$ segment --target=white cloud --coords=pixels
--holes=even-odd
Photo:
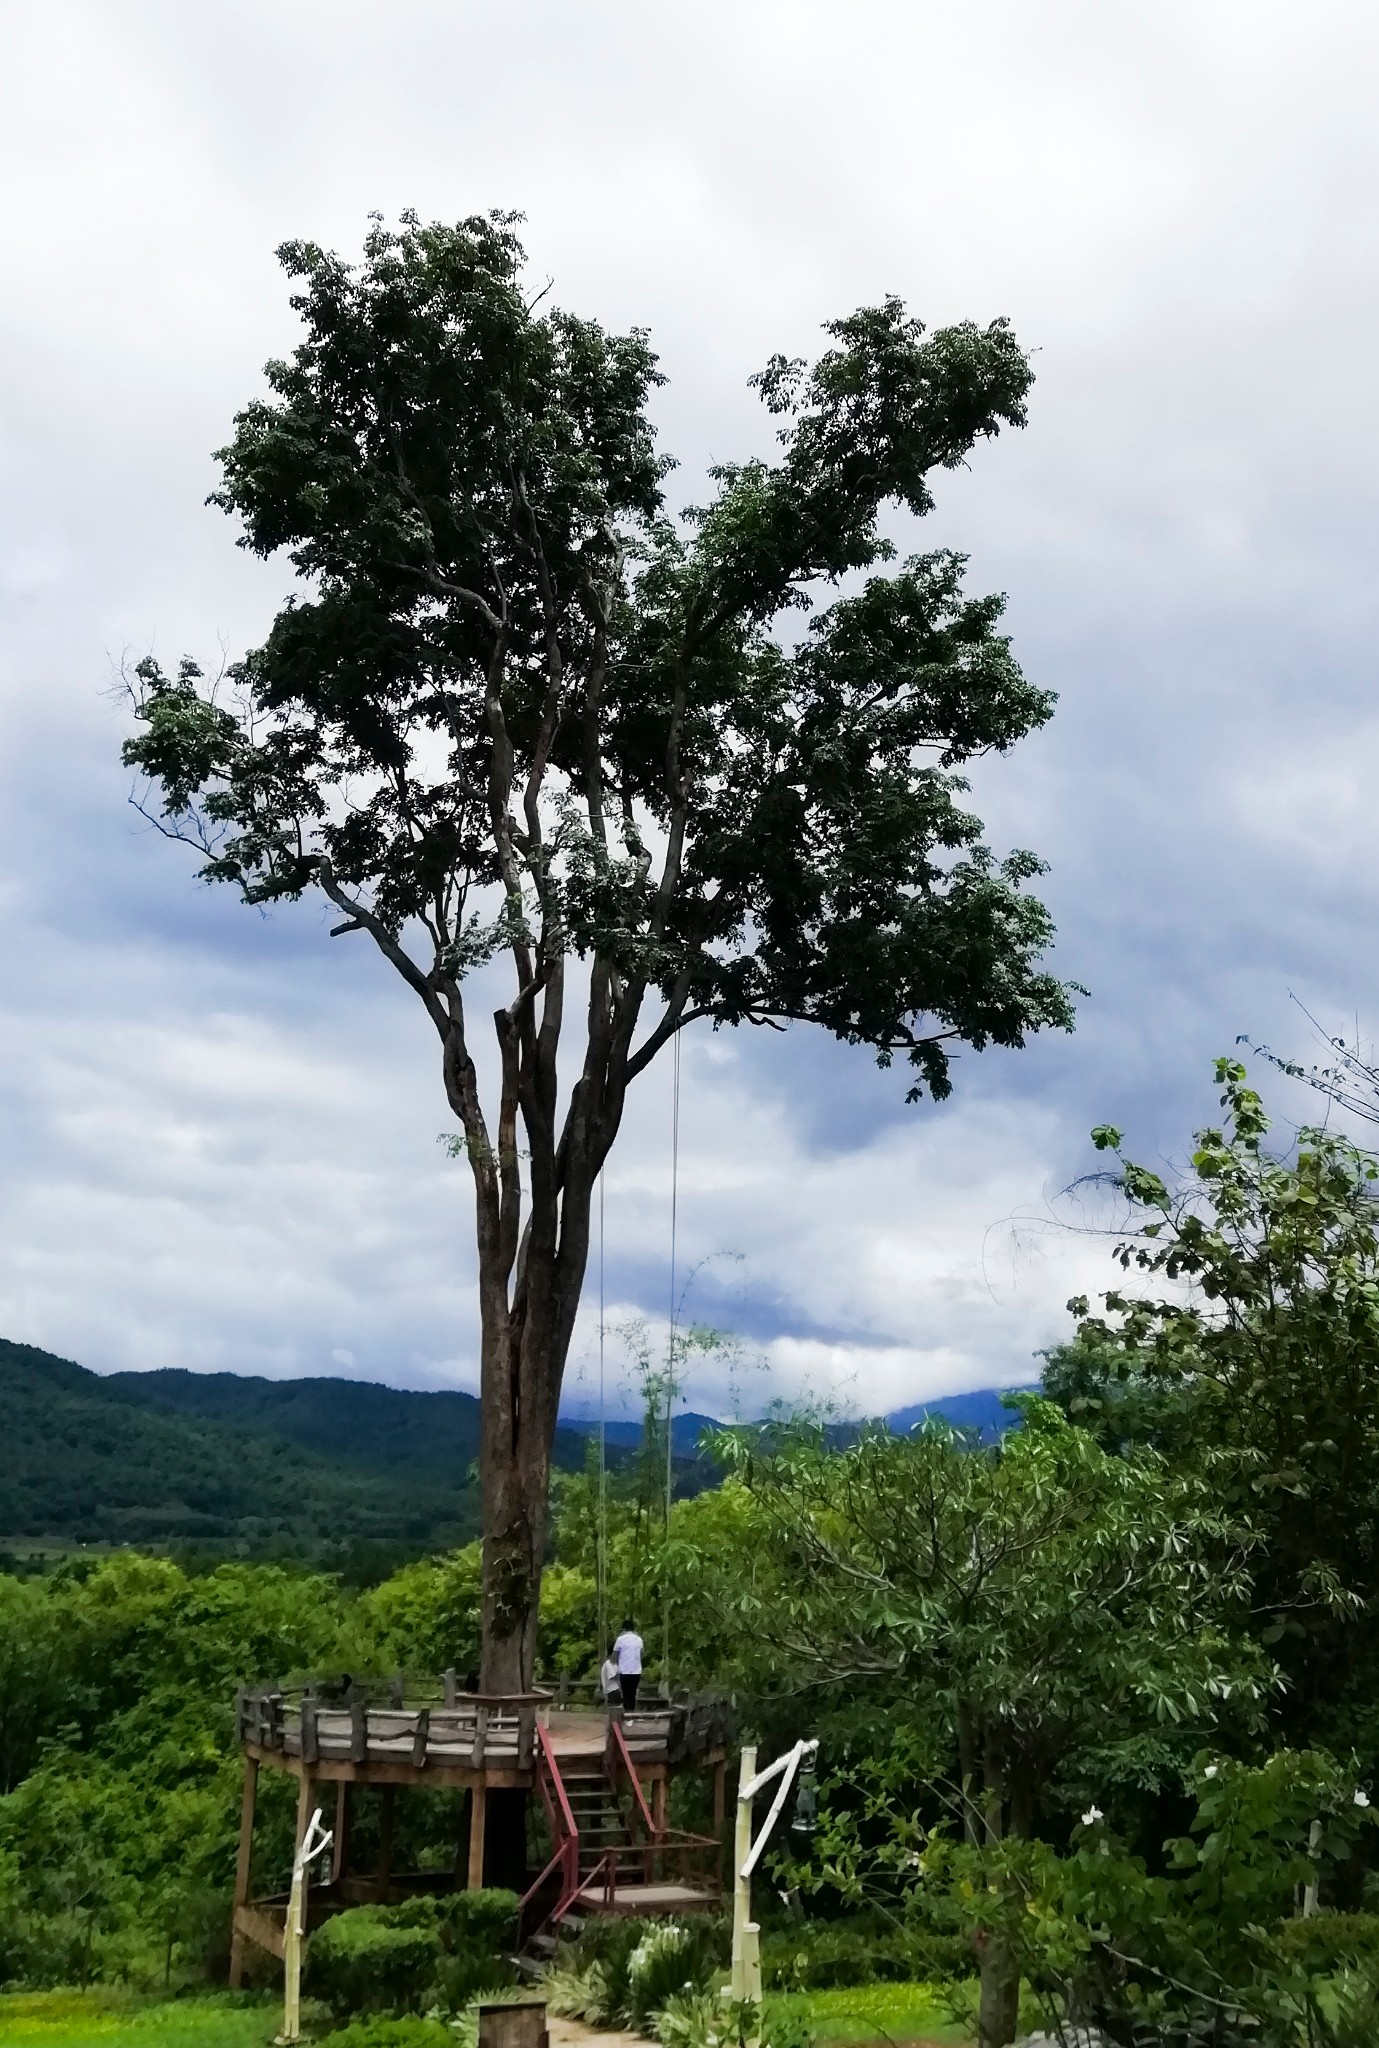
[[[671,378],[659,410],[689,496],[707,461],[765,445],[770,431],[744,381],[770,350],[810,351],[822,320],[893,289],[931,320],[1008,313],[1038,357],[1031,423],[944,481],[926,542],[968,548],[976,588],[1008,588],[1017,651],[1063,699],[1051,730],[975,779],[993,839],[1047,852],[1063,969],[1092,985],[1077,1037],[961,1064],[953,1103],[913,1112],[861,1053],[720,1037],[687,1054],[680,1271],[717,1252],[695,1295],[771,1360],[772,1386],[859,1389],[862,1406],[1028,1376],[1031,1351],[1061,1330],[1064,1295],[1103,1284],[1104,1245],[1044,1228],[1048,1196],[1086,1164],[1086,1126],[1111,1115],[1149,1158],[1177,1150],[1212,1105],[1207,1062],[1242,1030],[1288,1038],[1290,987],[1326,1018],[1376,1012],[1371,910],[1379,272],[1379,21],[1361,4],[1170,0],[1152,9],[997,0],[957,10],[929,0],[710,0],[694,7],[457,0],[242,0],[220,9],[53,0],[6,17],[0,68],[6,318],[0,337],[0,960],[0,1329],[108,1366],[177,1363],[270,1371],[352,1369],[429,1383],[473,1383],[472,1231],[461,1175],[434,1146],[445,1116],[425,1025],[358,947],[330,946],[313,911],[265,921],[193,886],[188,864],[125,811],[117,716],[99,692],[124,649],[214,658],[261,632],[288,579],[244,556],[206,497],[214,447],[293,328],[272,246],[293,233],[356,248],[369,207],[451,216],[496,204],[526,208],[534,266],[567,304],[651,327]],[[668,1300],[668,1077],[645,1082],[608,1178],[609,1299],[662,1316]]]

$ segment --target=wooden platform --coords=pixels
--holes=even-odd
[[[612,1753],[644,1819],[643,1835],[627,1861],[604,1855],[599,1878],[581,1891],[584,1864],[575,1845],[565,1897],[588,1911],[625,1914],[706,1910],[717,1902],[717,1854],[725,1817],[724,1773],[733,1720],[727,1702],[710,1696],[651,1699],[633,1711],[538,1693],[501,1697],[461,1693],[450,1672],[435,1680],[330,1678],[241,1690],[235,1708],[245,1776],[235,1883],[231,1983],[241,1982],[246,1943],[281,1956],[283,1900],[250,1896],[257,1781],[264,1767],[296,1777],[298,1843],[325,1788],[333,1786],[334,1855],[307,1891],[308,1924],[347,1905],[406,1896],[415,1891],[475,1888],[484,1883],[488,1792],[541,1788],[551,1776],[562,1786],[607,1771]],[[468,1791],[466,1837],[457,1847],[456,1868],[443,1873],[396,1873],[392,1867],[393,1805],[396,1788]],[[690,1838],[666,1827],[670,1775],[686,1766],[712,1772],[714,1836]],[[358,1787],[377,1787],[383,1798],[379,1869],[367,1876],[350,1868],[351,1813]]]
[[[592,1890],[579,1894],[576,1909],[581,1912],[600,1912],[634,1916],[653,1916],[683,1912],[715,1910],[721,1902],[718,1892],[670,1883],[616,1887],[610,1903],[606,1894]]]

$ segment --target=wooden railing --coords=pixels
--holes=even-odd
[[[651,1697],[632,1710],[583,1708],[571,1697],[564,1707],[547,1691],[489,1696],[461,1691],[454,1670],[436,1679],[408,1677],[322,1679],[242,1689],[236,1701],[237,1732],[241,1743],[271,1758],[275,1754],[305,1762],[398,1763],[420,1770],[430,1766],[527,1770],[533,1767],[537,1721],[569,1712],[581,1721],[594,1715],[619,1729],[633,1763],[677,1763],[725,1749],[731,1738],[731,1711],[724,1700],[690,1698],[667,1705]]]
[[[344,1698],[328,1691],[259,1689],[240,1693],[236,1709],[240,1743],[264,1752],[299,1758],[304,1762],[402,1763],[418,1770],[437,1765],[524,1770],[532,1767],[539,1710],[547,1704],[546,1696],[442,1696],[440,1704],[414,1704],[378,1686],[351,1688]]]

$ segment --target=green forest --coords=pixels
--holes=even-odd
[[[959,2039],[975,2011],[977,1958],[1000,1943],[1016,1962],[1023,2012],[1088,2014],[1116,2041],[1361,2044],[1379,2024],[1379,1718],[1379,1258],[1373,1158],[1323,1127],[1280,1154],[1243,1070],[1221,1062],[1222,1124],[1199,1133],[1180,1185],[1119,1156],[1113,1129],[1096,1132],[1128,1209],[1103,1301],[1075,1304],[1068,1340],[1046,1359],[1041,1393],[1014,1397],[1019,1426],[987,1446],[933,1418],[907,1434],[871,1426],[844,1443],[807,1421],[723,1433],[713,1445],[726,1477],[661,1517],[652,1455],[612,1473],[601,1523],[596,1465],[562,1475],[541,1608],[540,1678],[589,1677],[597,1664],[597,1545],[604,1526],[612,1607],[668,1615],[680,1681],[732,1691],[748,1730],[769,1746],[806,1729],[820,1741],[818,1834],[780,1837],[763,1917],[768,2003],[778,2029],[825,2030],[836,2012],[923,2011],[929,2037]],[[223,1562],[198,1571],[131,1549],[0,1578],[0,1965],[12,1987],[122,1985],[143,1992],[223,1981],[239,1789],[232,1711],[236,1686],[306,1671],[463,1668],[480,1651],[479,1548],[474,1544],[410,1564],[363,1591],[299,1563]],[[416,1866],[445,1867],[458,1837],[457,1796],[401,1799],[397,1823]],[[622,1965],[583,1938],[549,1973],[554,2006],[596,2012]],[[293,1822],[285,1781],[265,1794],[266,1854],[286,1876]],[[710,1929],[684,1969],[708,1984],[717,1961]],[[694,1995],[680,1986],[660,2038],[691,2024]],[[1200,1284],[1195,1308],[1170,1282],[1187,1272]]]
[[[354,1574],[376,1575],[390,1563],[477,1534],[478,1400],[462,1392],[412,1393],[344,1379],[275,1381],[169,1370],[98,1375],[36,1348],[0,1340],[0,1394],[7,1425],[0,1465],[0,1546],[142,1545],[212,1556],[311,1559]],[[554,1460],[558,1467],[579,1468],[587,1454],[584,1438],[563,1429],[556,1432]]]

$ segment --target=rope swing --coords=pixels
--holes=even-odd
[[[598,1177],[598,1480],[595,1558],[597,1635],[601,1665],[610,1644],[608,1599],[609,1593],[606,1384],[605,1197],[603,1171]],[[663,1537],[668,1544],[673,1494],[673,1414],[676,1385],[678,1210],[678,1186],[681,1086],[681,1050],[678,1032],[673,1039],[672,1077],[669,1330],[666,1377]],[[662,1680],[669,1698],[671,1606],[668,1572],[662,1562]]]
[[[596,1606],[600,1669],[608,1653],[610,1638],[608,1632],[607,1485],[605,1379],[605,1213],[603,1172],[600,1168],[598,1184],[599,1232],[598,1257],[598,1494],[596,1550]]]
[[[665,1452],[664,1543],[668,1546],[673,1489],[673,1411],[675,1391],[677,1312],[678,1169],[681,1087],[681,1037],[677,1030],[673,1040],[670,1247],[670,1306],[666,1383],[666,1433]],[[663,1607],[662,1626],[662,1677],[667,1699],[670,1694],[670,1621],[671,1603],[668,1568],[663,1547],[662,1582]]]

